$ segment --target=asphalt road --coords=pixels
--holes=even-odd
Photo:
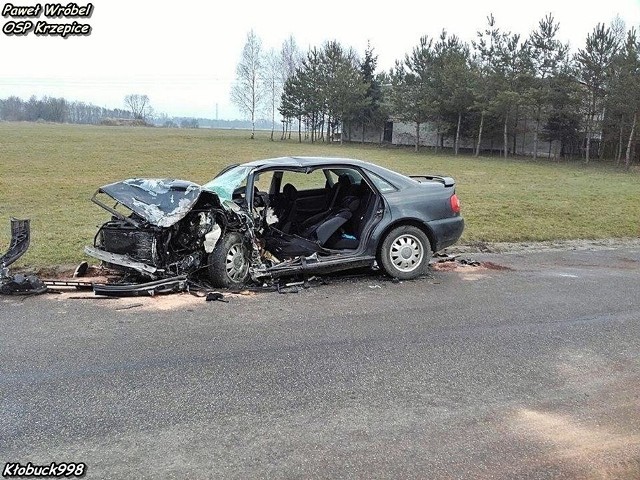
[[[6,462],[87,462],[87,478],[547,478],[640,478],[640,247],[611,250],[484,255],[472,256],[510,269],[460,267],[411,282],[394,283],[376,275],[350,279],[331,279],[329,284],[286,295],[274,293],[232,297],[227,304],[180,297],[172,299],[81,300],[51,295],[23,299],[0,297],[0,467]]]

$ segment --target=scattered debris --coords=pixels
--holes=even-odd
[[[458,255],[454,255],[443,252],[438,253],[434,254],[434,257],[438,263],[447,262],[451,262],[455,261]]]
[[[479,266],[482,264],[478,261],[466,258],[462,258],[458,260],[458,263],[462,265],[473,266]]]
[[[230,302],[223,296],[225,295],[220,292],[214,291],[207,293],[205,299],[207,302],[212,301],[220,301],[226,303]]]
[[[140,307],[144,306],[145,305],[141,303],[138,303],[134,304],[126,305],[121,307],[117,307],[114,309],[119,311],[121,310],[125,310]]]
[[[441,261],[437,261],[431,264],[431,268],[436,271],[459,271],[467,274],[481,270],[492,270],[501,271],[512,270],[508,267],[496,264],[492,262],[481,262],[471,258],[460,258],[456,256],[455,260],[450,260],[447,258]]]
[[[118,297],[112,296],[113,297],[97,296],[67,296],[66,299],[88,300],[118,300]],[[54,291],[54,293],[62,294],[64,292],[58,291]]]
[[[13,276],[4,276],[0,278],[0,293],[8,295],[30,295],[41,294],[47,292],[47,287],[36,275],[29,275],[17,274]]]

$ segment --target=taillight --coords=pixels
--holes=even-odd
[[[453,212],[456,213],[460,213],[461,210],[460,203],[459,199],[455,193],[450,197],[450,204]]]

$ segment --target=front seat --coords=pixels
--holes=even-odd
[[[296,202],[298,195],[297,189],[292,184],[288,183],[284,185],[282,192],[282,205],[278,215],[280,228],[281,232],[290,233],[292,230],[292,226],[297,214],[297,206]]]

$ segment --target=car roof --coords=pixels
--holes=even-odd
[[[322,166],[341,165],[368,166],[373,164],[359,160],[347,158],[331,157],[290,156],[285,157],[281,157],[256,160],[246,163],[241,164],[242,166],[257,167],[296,167],[301,168]]]
[[[289,168],[293,169],[316,168],[347,166],[358,167],[367,170],[376,174],[397,187],[404,187],[413,186],[418,183],[414,180],[404,175],[369,162],[350,158],[330,157],[292,156],[286,156],[252,161],[247,163],[240,164],[240,166],[252,167],[259,171],[274,168]]]

